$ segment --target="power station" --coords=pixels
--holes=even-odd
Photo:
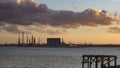
[[[29,35],[24,32],[19,32],[18,39],[18,45],[21,46],[34,46],[38,45],[38,46],[43,44],[40,43],[41,41],[39,37],[36,44],[36,37],[33,36],[35,35]],[[50,46],[59,46],[63,44],[63,39],[59,38],[47,38],[47,43],[43,45]]]
[[[47,45],[52,46],[57,46],[61,45],[61,38],[47,38]]]

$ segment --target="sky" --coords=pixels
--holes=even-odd
[[[118,12],[119,11],[119,7],[120,1],[119,3],[120,0],[68,0],[70,1],[66,0],[51,0],[53,1],[49,0],[35,0],[40,3],[45,3],[46,4],[51,8],[57,10],[69,10],[78,11],[82,11],[88,8],[100,9],[103,10],[101,9],[106,10],[110,12]]]
[[[46,38],[50,37],[51,38],[63,38],[65,43],[74,43],[78,44],[80,43],[85,44],[83,43],[104,44],[120,44],[120,26],[119,22],[120,16],[119,11],[120,0],[0,0],[0,44],[9,43],[17,43],[18,36],[19,32],[25,32],[25,36],[27,36],[27,34],[30,38],[32,34],[33,35],[36,37],[37,40],[40,36],[41,43],[45,43],[46,42]]]

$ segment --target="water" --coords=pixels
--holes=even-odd
[[[115,55],[119,57],[120,57],[120,48],[118,47],[113,47],[115,48],[109,47],[98,47],[82,48],[35,48],[25,47],[27,48],[21,47],[0,47],[0,68],[81,68],[81,60],[82,60],[81,56],[85,54],[102,55]],[[118,64],[120,64],[119,62],[120,58],[118,58]]]

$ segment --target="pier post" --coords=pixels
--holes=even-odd
[[[104,66],[104,57],[101,57],[101,68],[105,67]]]
[[[108,67],[110,67],[110,58],[109,56],[107,62],[108,60]]]
[[[82,62],[83,60],[82,64],[82,68],[84,68],[84,61],[85,57],[83,55],[83,59]]]
[[[88,66],[87,68],[90,68],[89,57],[87,57],[87,60],[88,64],[87,62]]]
[[[114,57],[114,61],[115,59],[114,63],[116,64],[114,64],[116,68],[117,64],[117,57]]]
[[[90,68],[91,68],[92,64],[92,57],[90,57]]]
[[[95,68],[98,68],[98,57],[94,57],[96,58],[95,63]]]

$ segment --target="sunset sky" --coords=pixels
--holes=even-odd
[[[24,32],[27,34],[24,36],[29,36],[33,35],[37,38],[40,37],[42,43],[46,42],[46,38],[50,37],[51,38],[57,38],[55,37],[63,38],[66,43],[85,43],[104,44],[120,44],[120,25],[119,21],[120,17],[119,10],[120,12],[120,0],[0,0],[0,44],[9,43],[16,43],[17,41],[19,31],[20,32]]]

